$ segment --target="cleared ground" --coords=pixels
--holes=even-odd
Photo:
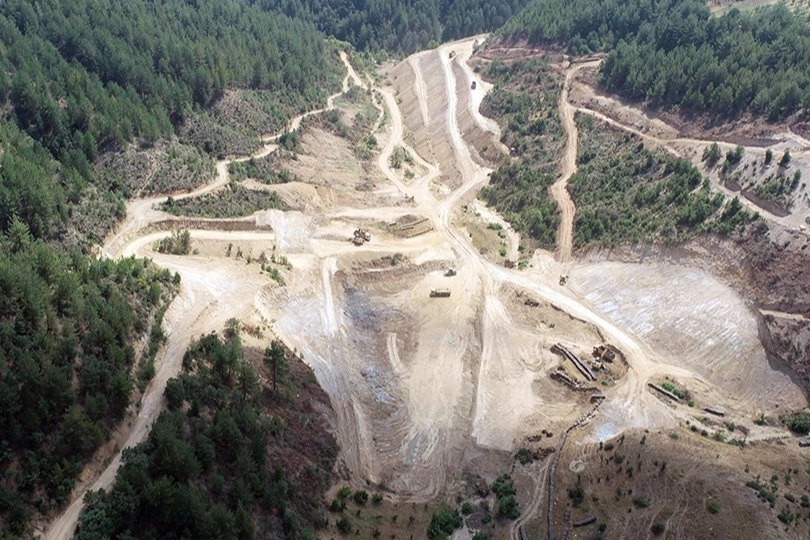
[[[802,392],[776,362],[769,360],[759,340],[755,315],[729,287],[697,269],[659,264],[601,263],[574,269],[571,274],[571,286],[598,310],[623,327],[631,331],[651,347],[664,363],[685,368],[704,380],[755,408],[790,411],[801,407],[805,402]]]
[[[706,275],[692,279],[687,271],[649,266],[581,265],[572,269],[571,288],[558,285],[565,267],[548,253],[537,252],[526,270],[508,269],[482,256],[462,228],[461,206],[476,209],[475,192],[486,183],[490,171],[479,153],[482,137],[497,137],[497,126],[477,112],[487,86],[466,66],[476,37],[414,55],[389,73],[394,87],[379,87],[390,121],[375,135],[382,149],[374,162],[357,163],[343,141],[323,131],[302,138],[301,184],[271,187],[302,202],[297,212],[263,211],[252,218],[256,231],[191,230],[196,255],[181,257],[154,254],[152,244],[167,233],[152,233],[151,225],[168,217],[152,207],[160,198],[132,201],[126,222],[101,250],[107,256],[144,255],[182,275],[182,290],[164,319],[168,341],[156,363],[157,370],[127,444],[139,443],[161,408],[164,382],[177,372],[187,341],[236,317],[252,327],[266,328],[264,337],[247,337],[261,347],[275,334],[303,356],[330,397],[338,419],[334,428],[342,450],[340,473],[353,486],[384,485],[391,499],[422,502],[448,491],[469,465],[490,481],[511,466],[513,452],[546,430],[544,446],[555,447],[563,431],[592,407],[586,396],[550,379],[551,372],[564,362],[549,349],[559,341],[586,360],[594,346],[607,341],[619,348],[628,363],[619,379],[598,386],[606,400],[582,435],[588,441],[603,440],[632,428],[658,430],[675,428],[694,412],[686,404],[669,404],[651,393],[646,384],[671,378],[687,385],[701,403],[722,406],[759,438],[782,436],[783,429],[752,425],[753,414],[807,405],[797,386],[770,365],[757,347],[757,328],[743,304],[721,284]],[[547,467],[542,463],[522,475],[519,486],[526,499],[526,520],[542,511]],[[406,215],[426,217],[433,229],[408,239],[388,232],[391,223]],[[408,180],[390,167],[390,156],[398,146],[410,153],[421,176]],[[286,284],[278,285],[254,260],[263,253],[286,256],[290,267],[276,265]],[[81,492],[75,503],[51,529],[48,538],[66,538],[79,512]],[[215,183],[180,197],[200,195],[228,184],[227,162],[221,162]],[[373,239],[361,247],[348,242],[354,228],[366,225]],[[109,487],[118,465],[114,462],[92,488]],[[776,386],[771,390],[749,389],[758,376]],[[520,239],[510,230],[506,249],[513,257]],[[431,289],[449,288],[450,298],[430,297]],[[403,138],[406,131],[414,134],[414,149]],[[498,217],[481,208],[483,218],[497,222]],[[317,194],[317,203],[306,204],[307,193]],[[355,84],[363,84],[346,62]],[[270,138],[264,154],[275,150]],[[452,267],[458,275],[444,275]]]

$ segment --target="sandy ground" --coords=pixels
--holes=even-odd
[[[757,329],[744,305],[721,283],[708,276],[693,277],[687,270],[641,266],[579,265],[572,268],[572,287],[560,287],[557,280],[570,264],[561,245],[559,261],[546,252],[536,253],[527,271],[509,270],[484,258],[454,222],[462,204],[470,204],[491,173],[461,132],[462,119],[472,118],[476,128],[497,137],[497,126],[477,111],[488,87],[466,64],[478,36],[413,55],[391,71],[392,87],[379,87],[390,121],[376,136],[384,144],[376,163],[382,177],[378,189],[392,195],[382,206],[372,198],[331,198],[329,185],[288,186],[285,197],[317,195],[319,201],[296,212],[259,212],[253,220],[273,230],[241,231],[191,230],[198,256],[179,257],[154,254],[150,246],[166,233],[149,233],[148,225],[168,217],[151,207],[162,198],[132,201],[126,222],[101,250],[107,256],[145,255],[182,276],[181,292],[165,316],[166,345],[158,356],[156,377],[147,389],[139,416],[129,435],[127,447],[142,441],[163,405],[164,383],[178,372],[183,352],[191,338],[219,329],[229,317],[267,328],[304,356],[331,399],[337,416],[336,435],[341,448],[341,474],[353,485],[383,484],[397,500],[423,501],[436,496],[465,468],[465,456],[490,453],[507,456],[528,437],[546,428],[558,435],[591,406],[547,376],[561,361],[549,348],[560,341],[585,357],[601,341],[620,348],[628,363],[627,375],[604,389],[606,400],[582,436],[599,441],[630,428],[657,430],[675,427],[692,409],[666,403],[649,391],[646,384],[670,377],[688,386],[701,402],[721,407],[747,426],[754,411],[774,412],[807,404],[795,383],[769,365],[757,343]],[[428,217],[434,229],[411,239],[390,235],[382,225],[406,214]],[[266,252],[286,255],[293,269],[282,269],[287,286],[279,286],[245,257]],[[411,152],[424,174],[406,183],[389,166],[389,157],[397,145]],[[51,527],[46,538],[68,538],[76,524],[83,493],[75,493],[74,502]],[[358,248],[347,240],[358,223],[372,230],[372,242]],[[215,183],[180,197],[198,195],[227,184],[227,162],[221,162]],[[536,492],[526,520],[540,507],[546,469],[534,475]],[[119,464],[117,457],[91,489],[109,488]],[[571,173],[577,133],[571,130],[562,172]],[[519,293],[540,303],[537,312],[527,312],[514,300]],[[341,190],[364,183],[362,175],[343,172]],[[782,432],[764,426],[751,432],[766,439]],[[773,383],[774,390],[749,388],[756,377]],[[225,246],[241,247],[244,259],[225,256]],[[430,298],[431,289],[450,288],[450,298]],[[572,110],[565,100],[560,108],[573,130]],[[356,84],[366,85],[351,69],[344,54],[350,75]],[[510,251],[520,242],[515,232],[510,231]],[[406,130],[414,135],[413,149],[403,138]],[[450,266],[459,272],[454,277],[443,275]]]
[[[571,257],[573,238],[573,223],[576,207],[567,190],[567,182],[577,169],[578,138],[574,118],[575,109],[569,102],[568,96],[573,77],[578,69],[584,66],[584,63],[568,69],[564,81],[559,101],[559,110],[563,128],[566,135],[566,145],[561,163],[561,176],[551,187],[550,192],[559,206],[561,218],[557,236],[557,251],[560,262],[565,263],[569,262]]]

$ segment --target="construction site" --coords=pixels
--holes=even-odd
[[[265,348],[268,335],[280,338],[310,365],[336,411],[334,433],[340,445],[339,483],[384,492],[382,513],[417,503],[494,500],[470,488],[478,481],[487,486],[502,474],[511,471],[521,509],[520,519],[495,521],[488,530],[497,538],[592,538],[598,522],[607,523],[612,537],[645,538],[654,519],[682,525],[682,538],[696,538],[687,517],[709,497],[723,498],[719,538],[740,538],[742,527],[755,526],[771,538],[793,538],[776,519],[751,500],[743,467],[770,477],[800,459],[793,486],[810,487],[807,460],[794,437],[775,421],[753,421],[807,408],[807,397],[795,375],[766,352],[760,338],[760,313],[729,283],[694,261],[618,262],[605,252],[574,260],[569,242],[555,253],[538,249],[517,268],[519,236],[508,226],[495,239],[504,255],[487,254],[472,245],[471,210],[485,206],[475,196],[495,166],[476,149],[485,146],[509,159],[496,123],[480,114],[479,107],[490,87],[468,64],[475,48],[486,36],[478,36],[419,53],[381,68],[377,107],[386,120],[374,128],[380,152],[365,162],[356,157],[346,142],[315,127],[301,133],[302,156],[283,164],[302,180],[261,189],[277,190],[293,209],[260,211],[237,228],[216,220],[190,231],[194,252],[184,257],[156,253],[151,246],[167,232],[148,227],[174,219],[155,208],[160,198],[131,201],[126,222],[100,251],[106,257],[145,256],[182,277],[181,292],[164,316],[167,341],[156,362],[157,372],[126,445],[140,441],[162,407],[162,385],[179,371],[182,354],[192,337],[220,329],[231,317],[264,331],[264,337],[244,335],[245,344]],[[389,165],[394,148],[405,148],[420,173],[411,179]],[[702,436],[700,431],[728,433],[732,423],[737,437],[744,428],[749,451]],[[661,488],[649,494],[654,516],[633,502],[640,477]],[[180,197],[198,196],[228,185],[227,162],[221,162],[216,182]],[[662,461],[684,478],[703,473],[707,485],[689,485],[660,471]],[[567,494],[581,479],[588,504],[573,508]],[[357,75],[344,53],[348,84],[371,88],[370,81]],[[89,487],[105,487],[114,475],[116,461]],[[256,263],[261,254],[273,254],[286,262],[273,266]],[[768,441],[779,441],[780,457],[767,462]],[[486,222],[506,223],[493,210],[484,209]],[[689,392],[688,401],[667,390],[663,383]],[[476,529],[466,524],[455,538],[471,538]],[[626,456],[620,473],[615,451],[604,451],[607,444]],[[514,458],[521,448],[533,457],[524,464]],[[68,527],[73,510],[68,511],[56,527]],[[738,525],[729,514],[749,511]],[[265,152],[275,151],[275,139],[267,138]],[[565,156],[577,156],[575,143]]]

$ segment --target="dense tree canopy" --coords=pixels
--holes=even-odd
[[[261,4],[270,9],[278,9],[293,17],[312,21],[325,33],[351,43],[359,49],[378,50],[382,49],[409,54],[427,46],[432,42],[455,39],[497,29],[522,8],[527,0],[370,0],[260,0]]]
[[[572,54],[610,51],[601,68],[601,82],[609,89],[656,106],[675,107],[727,117],[749,112],[766,115],[772,119],[784,118],[810,105],[810,27],[781,4],[744,12],[734,9],[719,17],[713,17],[703,0],[633,0],[629,2],[585,0],[535,0],[502,30],[506,35],[525,37],[535,43],[557,43],[567,47]]]
[[[124,538],[197,539],[314,538],[311,528],[322,523],[319,498],[327,487],[337,448],[312,409],[309,397],[302,404],[275,393],[262,394],[256,373],[247,361],[237,333],[231,330],[225,340],[212,333],[193,343],[182,361],[186,372],[167,382],[166,395],[170,410],[160,415],[145,442],[124,452],[124,462],[109,493],[101,491],[90,494],[75,537],[80,540]],[[305,384],[298,378],[290,395],[300,394]],[[275,451],[288,446],[289,458],[280,457]],[[273,344],[283,357],[290,351]]]
[[[155,269],[147,261],[131,258],[118,261],[88,259],[76,250],[66,254],[57,253],[41,240],[34,240],[24,222],[14,219],[0,240],[0,536],[21,535],[32,510],[46,511],[62,503],[70,493],[85,459],[105,441],[113,425],[124,416],[134,385],[132,370],[137,357],[130,342],[147,331],[150,320],[174,282],[168,272]]]
[[[328,82],[336,80],[340,69],[322,37],[311,25],[269,12],[243,0],[218,0],[143,2],[111,0],[102,3],[84,0],[32,4],[25,0],[9,0],[0,4],[0,103],[11,103],[18,125],[49,149],[55,158],[89,176],[89,165],[99,152],[138,137],[150,142],[170,132],[196,107],[207,107],[229,87],[247,87],[278,91],[279,99],[301,109],[324,100]]]

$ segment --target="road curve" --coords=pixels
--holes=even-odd
[[[167,381],[179,372],[181,359],[191,337],[184,331],[166,331],[168,340],[160,352],[156,362],[157,372],[142,396],[142,406],[131,428],[123,448],[133,447],[146,439],[152,424],[163,409],[163,392]],[[147,240],[138,237],[139,233],[154,220],[166,216],[151,207],[165,199],[165,195],[133,200],[128,204],[126,221],[107,241],[101,249],[101,256],[112,257],[125,256],[134,252],[133,239],[138,246]],[[227,184],[229,180],[228,164],[234,161],[246,161],[252,158],[264,157],[276,149],[275,141],[285,132],[297,129],[305,117],[333,108],[335,99],[350,88],[348,82],[350,76],[356,83],[360,81],[350,64],[346,52],[340,52],[340,58],[348,70],[343,82],[341,91],[328,97],[326,108],[309,111],[294,118],[284,132],[261,137],[265,145],[253,155],[222,160],[216,163],[217,174],[213,182],[186,193],[174,195],[176,199],[195,197],[211,192]],[[45,534],[45,540],[61,540],[69,538],[73,535],[83,504],[84,495],[91,490],[108,489],[112,484],[121,462],[120,450],[99,477],[88,487],[74,492],[71,504],[52,522]],[[171,319],[170,314],[173,310],[183,313],[178,314],[176,329],[190,328],[209,306],[216,305],[216,297],[207,304],[196,301],[194,292],[182,283],[180,294],[174,300],[165,320]]]

